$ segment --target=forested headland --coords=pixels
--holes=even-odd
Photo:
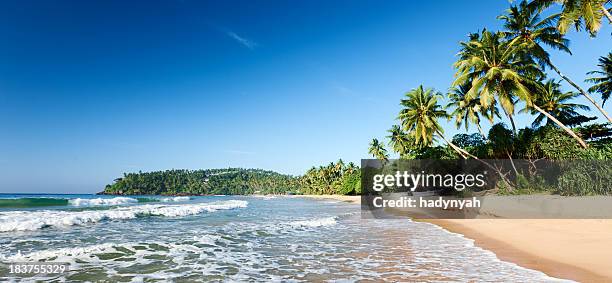
[[[172,170],[149,172],[127,173],[122,177],[115,179],[114,183],[106,186],[102,194],[129,195],[238,195],[259,193],[266,194],[277,194],[296,191],[297,187],[296,177],[275,172],[257,169],[227,168],[225,169],[187,170]]]

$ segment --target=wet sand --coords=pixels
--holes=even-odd
[[[447,220],[429,219],[424,221],[438,225],[449,231],[461,234],[475,240],[475,244],[485,249],[492,251],[502,260],[512,262],[524,267],[541,271],[550,276],[584,282],[612,282],[612,220],[606,219],[473,219],[457,219]]]
[[[466,237],[474,240],[477,246],[492,251],[502,260],[515,263],[523,267],[541,271],[552,277],[567,279],[583,282],[612,282],[612,219],[450,219],[446,220],[436,219],[427,219],[422,221],[438,225],[451,232],[462,234]],[[360,203],[360,196],[320,195],[309,195],[304,197],[319,199],[331,199],[356,203]]]

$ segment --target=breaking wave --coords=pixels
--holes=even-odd
[[[0,212],[0,232],[23,231],[32,231],[42,229],[48,227],[63,227],[77,225],[81,225],[109,220],[133,219],[138,217],[153,216],[178,217],[199,214],[205,212],[214,212],[220,210],[224,210],[247,207],[248,202],[241,200],[230,200],[225,201],[185,205],[165,205],[159,204],[155,205],[149,204],[145,205],[122,207],[107,210],[85,211],[57,211],[51,210],[33,211],[22,211]]]
[[[106,198],[84,199],[79,198],[71,199],[68,201],[70,205],[77,206],[92,206],[115,205],[119,205],[139,202],[139,200],[137,199],[126,197],[117,197],[113,198]]]
[[[164,202],[174,202],[189,201],[190,199],[190,197],[184,196],[179,196],[175,197],[167,198],[162,198],[161,201]]]

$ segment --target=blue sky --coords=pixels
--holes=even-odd
[[[445,91],[453,78],[452,64],[460,41],[481,28],[498,29],[500,24],[495,18],[510,4],[506,1],[337,1],[4,1],[0,2],[0,153],[0,192],[96,192],[124,172],[187,168],[255,167],[299,175],[313,165],[326,164],[339,158],[355,162],[367,157],[368,142],[374,137],[383,138],[395,119],[403,93],[421,84]],[[580,83],[599,57],[609,52],[612,41],[610,26],[605,23],[600,35],[595,40],[582,33],[569,33],[573,56],[553,52],[553,59],[563,71]],[[519,117],[519,126],[530,124],[530,117]],[[447,132],[449,136],[458,131],[449,126]]]

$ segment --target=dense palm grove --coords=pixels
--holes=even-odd
[[[102,194],[125,195],[219,195],[274,194],[292,193],[297,194],[360,194],[360,168],[352,163],[346,164],[341,160],[335,163],[331,162],[328,166],[313,167],[302,176],[296,177],[258,169],[243,169],[239,168],[196,170],[173,170],[150,172],[127,173],[121,178],[116,179],[114,183],[106,186]]]
[[[562,72],[554,63],[548,50],[557,50],[571,54],[569,43],[564,34],[572,27],[579,31],[584,29],[594,38],[606,17],[612,23],[608,7],[611,1],[593,0],[535,0],[530,2],[522,1],[513,5],[502,15],[498,17],[503,23],[504,30],[494,32],[486,29],[469,35],[468,41],[461,42],[457,60],[454,65],[456,72],[454,81],[446,94],[421,85],[407,93],[400,103],[402,108],[398,115],[399,124],[389,129],[388,144],[390,149],[402,159],[533,159],[551,159],[612,160],[612,119],[602,106],[610,96],[612,89],[612,52],[601,57],[595,70],[587,73],[590,77],[584,80],[592,85],[586,90]],[[373,138],[368,152],[376,158],[385,161],[390,158],[383,142]],[[465,126],[466,133],[447,138],[440,123],[443,120],[453,120],[458,129]],[[514,119],[517,112],[531,114],[534,118],[531,128],[517,129]],[[602,116],[608,122],[600,123],[592,122],[598,118],[582,114],[590,110]],[[544,17],[548,9],[554,5],[561,5],[561,12]],[[486,122],[493,124],[489,132],[484,132],[481,125]],[[575,98],[585,98],[590,104],[584,105],[577,102]],[[475,127],[479,133],[468,134],[469,125]],[[599,95],[603,103],[599,105],[592,95]],[[548,71],[562,79],[558,80],[550,78]],[[445,95],[450,103],[443,105],[442,100]],[[612,172],[608,172],[607,180],[611,181]],[[562,83],[568,85],[570,89],[563,89]],[[587,190],[578,194],[589,194]],[[437,145],[436,140],[440,141],[442,145]]]
[[[361,176],[359,167],[352,163],[345,164],[341,159],[337,163],[331,162],[328,166],[313,167],[302,176],[299,179],[300,188],[299,192],[305,194],[340,194],[344,195],[361,193]]]
[[[297,181],[294,177],[260,169],[251,169],[230,168],[226,169],[190,170],[173,170],[150,172],[129,173],[118,179],[111,185],[107,185],[103,193],[108,194],[131,195],[190,195],[245,194],[263,193],[278,194],[297,190]]]

